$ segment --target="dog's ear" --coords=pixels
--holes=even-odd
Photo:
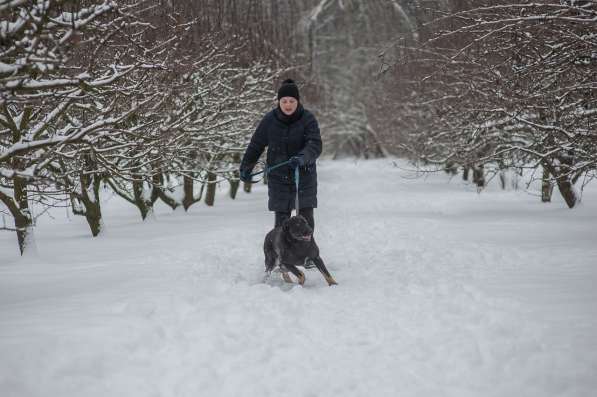
[[[291,219],[285,219],[282,224],[282,229],[284,233],[288,233],[290,225],[289,224],[289,220]]]

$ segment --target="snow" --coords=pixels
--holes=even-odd
[[[19,69],[17,66],[5,63],[0,61],[0,74],[7,74],[12,73],[18,70]]]
[[[391,160],[360,161],[320,161],[319,207],[316,211],[316,235],[324,260],[339,285],[330,288],[315,270],[308,270],[306,286],[289,285],[276,278],[264,285],[261,244],[274,219],[266,210],[266,187],[259,184],[249,196],[241,191],[233,202],[222,187],[213,208],[198,204],[187,213],[157,207],[154,216],[142,224],[137,210],[119,198],[104,195],[105,235],[92,239],[83,217],[64,218],[65,210],[54,210],[55,219],[41,218],[35,231],[39,257],[19,259],[14,233],[0,233],[0,388],[3,396],[366,396],[590,396],[597,386],[597,288],[597,229],[597,186],[588,185],[580,207],[570,211],[554,191],[554,203],[542,204],[537,196],[520,191],[499,191],[497,180],[479,196],[474,187],[440,173],[413,180],[409,172],[392,166]]]
[[[21,88],[32,89],[40,89],[54,88],[62,86],[71,85],[75,85],[79,83],[79,80],[69,79],[43,79],[37,80],[21,79],[10,81],[6,82],[5,86],[9,89]]]

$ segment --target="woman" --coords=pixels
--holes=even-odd
[[[266,164],[268,168],[283,162],[289,161],[288,165],[276,168],[268,173],[268,209],[275,212],[275,227],[280,226],[284,220],[289,218],[292,211],[295,207],[296,190],[294,178],[294,170],[299,167],[299,214],[303,216],[314,230],[313,209],[317,207],[317,175],[315,162],[322,150],[322,143],[318,123],[314,115],[301,106],[298,87],[293,80],[289,79],[283,82],[277,92],[278,106],[264,116],[253,135],[241,162],[240,169],[240,178],[244,181],[251,181],[250,175],[256,163],[266,146],[268,146]]]

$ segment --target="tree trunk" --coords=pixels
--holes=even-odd
[[[145,195],[145,185],[142,176],[139,174],[133,174],[132,193],[125,183],[121,185],[119,181],[113,177],[105,177],[103,180],[111,187],[113,192],[138,208],[141,214],[142,219],[145,220],[149,214],[153,211],[153,203]],[[73,206],[73,213],[80,215],[84,215],[83,210],[79,210],[75,207],[81,205],[71,197],[71,199]]]
[[[484,165],[482,164],[478,166],[473,166],[473,182],[477,185],[478,189],[479,190],[485,187],[485,183],[486,183],[484,175]]]
[[[570,179],[567,175],[563,175],[556,179],[558,186],[560,192],[569,208],[573,208],[576,204],[578,200],[574,187]]]
[[[13,213],[15,226],[19,248],[21,255],[25,253],[29,245],[32,231],[32,226],[33,224],[28,202],[27,197],[27,184],[24,179],[17,177],[14,180],[14,189],[15,201],[19,210]]]
[[[463,169],[463,173],[462,178],[464,181],[468,181],[469,177],[469,172],[470,168],[468,166],[464,166]]]
[[[99,235],[102,229],[102,219],[99,192],[101,181],[101,177],[96,174],[90,175],[92,176],[82,174],[80,179],[81,181],[81,189],[82,193],[80,199],[85,208],[85,216],[91,230],[93,238]]]
[[[153,210],[153,203],[149,200],[145,198],[144,191],[145,193],[144,185],[144,181],[139,177],[141,176],[136,175],[132,183],[133,189],[133,200],[135,205],[139,210],[141,214],[143,220],[145,220],[150,212]]]
[[[194,181],[193,176],[189,176],[185,175],[183,178],[183,187],[184,195],[182,203],[186,212],[194,203],[200,202],[202,197],[204,186],[203,184],[198,196],[194,196]]]
[[[230,188],[230,197],[233,199],[235,199],[238,191],[239,185],[239,180],[237,179],[231,179],[233,180],[229,180]],[[237,177],[236,172],[234,176]]]
[[[216,189],[216,185],[215,181],[217,180],[217,176],[216,174],[212,172],[208,172],[207,179],[207,188],[205,202],[208,206],[213,206],[215,201]]]
[[[180,205],[174,198],[168,196],[163,189],[164,183],[164,178],[162,173],[157,170],[156,169],[157,173],[152,176],[152,181],[153,183],[151,197],[151,202],[154,203],[158,198],[160,199],[174,210]]]
[[[35,251],[33,240],[33,228],[32,223],[25,218],[17,217],[15,220],[15,225],[17,236],[18,243],[21,256],[28,252],[32,249]]]
[[[99,235],[102,229],[101,209],[99,203],[89,205],[86,211],[86,219],[90,227],[93,238]]]
[[[543,167],[542,186],[542,193],[541,198],[542,202],[551,202],[552,195],[553,189],[553,184],[550,179],[550,174],[546,167]]]
[[[240,176],[240,172],[237,166],[237,170],[234,171],[231,179],[228,179],[230,185],[230,189],[229,194],[232,199],[235,199],[239,188],[240,182],[239,178]],[[235,164],[236,164],[240,163],[241,159],[240,158],[240,153],[235,153],[233,157],[233,160]],[[273,0],[272,3],[275,3],[275,0]]]
[[[502,168],[499,172],[500,185],[502,189],[502,190],[506,190],[506,186],[507,180],[505,171]]]
[[[514,190],[518,190],[519,186],[519,180],[522,175],[522,169],[515,169],[514,172],[512,180],[512,187]]]
[[[448,161],[445,165],[444,170],[447,174],[451,174],[453,175],[457,174],[458,168],[458,167],[454,162]]]
[[[183,188],[184,196],[182,202],[184,210],[187,211],[194,202],[194,183],[193,179],[186,175],[183,178]]]
[[[570,176],[567,171],[570,168],[567,168],[563,171],[558,168],[553,167],[550,162],[544,161],[543,166],[547,168],[548,172],[554,177],[559,190],[561,194],[569,208],[573,208],[578,202],[578,198],[576,193]],[[561,165],[562,163],[561,159],[557,159]]]

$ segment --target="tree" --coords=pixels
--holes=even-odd
[[[407,85],[415,92],[408,105],[402,107],[401,115],[407,110],[435,116],[409,129],[406,141],[400,145],[416,156],[436,164],[457,163],[466,168],[483,166],[491,172],[500,172],[506,167],[544,167],[571,209],[579,200],[573,186],[583,175],[593,177],[596,163],[595,135],[591,127],[596,122],[595,71],[597,40],[587,31],[597,18],[597,5],[593,2],[563,2],[547,1],[529,4],[512,3],[508,1],[474,3],[431,21],[429,37],[418,46],[399,45],[396,52],[401,55],[391,71],[397,76],[405,72],[413,78]]]
[[[0,73],[0,143],[1,147],[0,156],[0,199],[14,219],[20,250],[24,252],[32,235],[32,219],[29,206],[30,190],[43,195],[43,190],[36,187],[55,180],[81,203],[94,235],[100,231],[98,187],[100,177],[96,165],[95,146],[118,130],[118,126],[152,99],[140,91],[144,75],[160,68],[153,57],[157,51],[143,51],[139,57],[135,40],[146,27],[134,14],[141,3],[134,3],[120,7],[112,1],[81,3],[65,1],[43,2],[5,2],[0,5],[3,18],[2,40],[7,45],[2,47],[2,69]],[[75,184],[72,179],[73,168],[60,167],[60,160],[78,159],[83,166]],[[124,84],[125,78],[136,77]]]

